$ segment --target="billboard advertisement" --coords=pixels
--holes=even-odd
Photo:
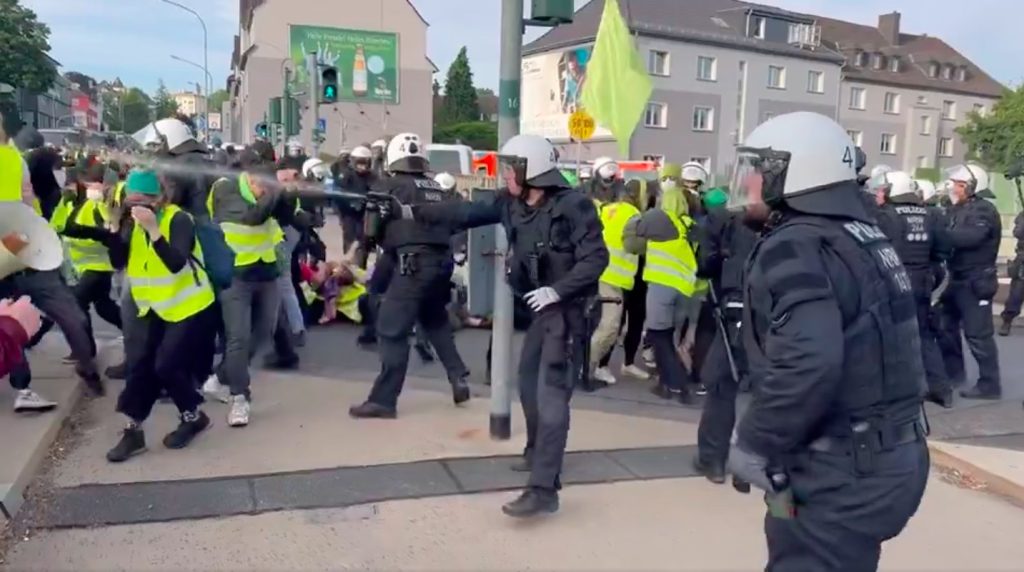
[[[580,100],[586,80],[586,72],[593,46],[586,46],[563,51],[553,52],[527,57],[522,61],[521,129],[523,133],[536,134],[555,140],[569,140],[569,118],[581,105]],[[593,137],[598,138],[611,136],[610,132],[598,125]]]
[[[317,52],[319,64],[333,66],[338,70],[338,101],[399,104],[399,40],[397,34],[384,32],[321,27],[317,26],[291,25],[289,53],[296,69],[295,90],[301,90],[309,84],[305,64],[305,54]]]

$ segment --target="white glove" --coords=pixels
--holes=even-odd
[[[464,252],[456,252],[453,257],[455,264],[461,266],[466,263],[467,258],[467,254]]]
[[[526,294],[524,298],[527,303],[534,312],[538,312],[547,307],[560,301],[561,299],[558,293],[552,287],[542,287]]]
[[[412,207],[413,206],[401,203],[400,209],[401,217],[399,218],[406,220],[411,220],[415,219]]]
[[[727,462],[727,469],[729,473],[767,492],[772,492],[773,488],[767,470],[768,459],[743,449],[735,441],[731,444]]]

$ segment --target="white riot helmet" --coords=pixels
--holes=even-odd
[[[594,178],[606,185],[610,185],[617,178],[620,169],[618,163],[610,157],[598,157],[593,164],[593,168]]]
[[[773,209],[786,204],[795,210],[812,214],[866,216],[863,202],[857,194],[856,147],[844,128],[830,118],[813,112],[796,112],[778,116],[756,127],[737,150],[733,180],[729,187],[729,208],[743,207],[761,202]],[[853,193],[822,192],[849,188]]]
[[[144,146],[150,149],[162,149],[165,142],[167,151],[174,155],[178,155],[195,151],[206,151],[205,146],[198,142],[190,128],[183,122],[175,118],[165,118],[151,124],[145,135]]]
[[[680,179],[685,182],[697,183],[697,186],[702,186],[706,184],[708,178],[708,174],[702,164],[697,162],[692,161],[685,164],[681,167],[681,174]]]
[[[352,150],[349,156],[352,161],[363,160],[368,160],[372,159],[372,152],[370,148],[361,145],[357,147]]]
[[[872,168],[870,176],[873,179],[880,177],[885,174],[894,171],[893,167],[883,164],[879,164]]]
[[[904,202],[907,198],[918,196],[918,188],[916,183],[912,177],[907,173],[902,171],[891,171],[881,175],[882,180],[878,188],[885,192],[887,199],[899,199]]]
[[[302,166],[302,174],[305,179],[322,181],[331,174],[328,166],[320,159],[316,158],[306,159]]]
[[[958,183],[965,183],[967,196],[981,193],[989,190],[990,180],[987,171],[978,165],[971,163],[953,166],[945,171],[946,179],[950,181],[954,187]]]
[[[936,185],[930,181],[923,179],[916,179],[915,181],[920,192],[920,197],[925,203],[929,203],[935,198],[938,193]]]
[[[418,134],[406,132],[396,135],[387,146],[387,154],[388,170],[393,172],[422,173],[428,170],[429,164],[425,148]]]
[[[383,139],[378,139],[371,144],[371,149],[380,149],[382,152],[387,146],[387,142]]]
[[[442,189],[449,192],[455,189],[456,181],[454,176],[447,172],[443,172],[436,175],[434,180],[442,187]]]
[[[499,172],[501,176],[506,178],[505,183],[509,183],[508,178],[514,175],[516,182],[519,186],[527,186],[535,188],[567,188],[571,186],[558,169],[556,149],[546,138],[537,135],[521,134],[509,139],[502,147],[499,153],[499,161],[503,157],[515,157],[521,162],[514,165],[503,163],[499,166]]]

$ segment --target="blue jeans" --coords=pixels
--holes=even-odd
[[[282,256],[281,274],[277,280],[278,285],[281,295],[281,304],[286,316],[292,334],[299,334],[306,330],[303,313],[292,281],[290,261],[293,253],[300,239],[300,233],[292,227],[284,227],[285,238],[278,252],[278,256]]]

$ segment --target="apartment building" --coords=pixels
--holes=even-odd
[[[178,107],[178,112],[190,117],[201,116],[207,112],[207,98],[197,91],[182,91],[171,94]]]
[[[271,98],[282,96],[286,71],[304,109],[302,141],[309,145],[314,125],[310,125],[308,78],[303,60],[306,52],[319,51],[321,63],[334,66],[338,71],[338,98],[336,104],[319,107],[325,139],[323,151],[331,153],[401,131],[415,131],[428,140],[432,137],[432,75],[438,70],[426,56],[427,23],[409,0],[366,0],[357,4],[329,9],[322,0],[239,0],[240,26],[232,59],[232,73],[228,79],[229,102],[223,108],[224,137],[229,141],[251,143],[255,137],[255,126],[263,121]]]
[[[651,75],[654,89],[645,113],[629,144],[629,158],[703,162],[712,173],[728,174],[735,148],[753,128],[775,115],[796,111],[814,111],[837,119],[865,149],[871,164],[884,162],[896,168],[935,167],[961,160],[965,151],[953,132],[970,111],[990,108],[1002,87],[976,66],[939,39],[899,33],[899,14],[883,15],[878,29],[734,0],[647,0],[619,3]],[[580,150],[568,137],[567,118],[578,106],[604,3],[594,0],[577,11],[573,23],[553,29],[525,47],[523,62],[522,131],[546,136],[559,146],[563,157],[574,158]],[[618,148],[607,131],[599,128],[592,139],[581,146],[584,160],[604,155],[619,156]]]

